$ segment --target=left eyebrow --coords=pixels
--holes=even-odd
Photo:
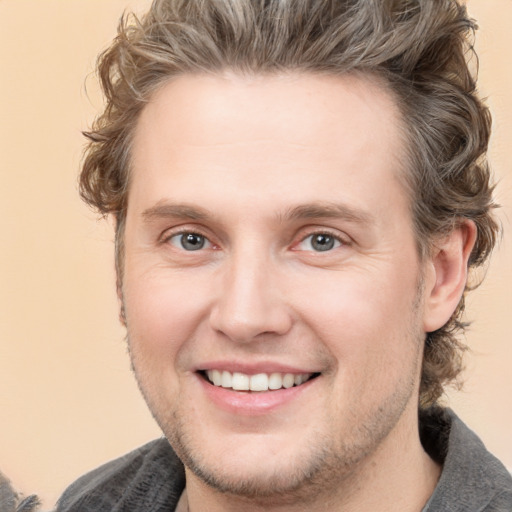
[[[355,224],[368,225],[374,222],[374,217],[367,212],[346,205],[334,203],[310,203],[291,208],[285,211],[284,215],[279,216],[283,220],[321,219],[329,218],[342,219]]]

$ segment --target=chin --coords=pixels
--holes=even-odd
[[[354,468],[371,450],[368,439],[351,440],[347,443],[334,443],[332,435],[311,428],[301,432],[301,437],[288,434],[223,433],[207,428],[197,430],[186,427],[198,422],[185,421],[183,415],[176,410],[168,420],[160,425],[171,445],[186,467],[188,481],[190,477],[221,493],[267,505],[274,505],[301,502],[305,502],[329,492],[343,480],[350,477]]]
[[[262,499],[272,499],[272,503],[276,503],[277,498],[285,500],[290,499],[296,500],[307,486],[306,496],[310,496],[317,480],[325,483],[323,475],[328,467],[333,464],[332,450],[308,443],[291,455],[287,449],[279,450],[279,444],[273,440],[266,441],[260,436],[248,445],[242,446],[236,441],[228,440],[225,446],[218,447],[217,450],[199,450],[185,433],[175,433],[168,437],[174,449],[189,471],[205,484],[219,492],[253,500]]]

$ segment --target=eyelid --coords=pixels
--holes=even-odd
[[[351,238],[346,234],[332,228],[317,226],[310,226],[302,229],[300,234],[292,244],[291,250],[296,250],[297,245],[303,242],[308,238],[315,235],[323,234],[331,236],[341,244],[341,246],[350,246],[353,242]],[[169,243],[169,240],[174,237],[185,234],[196,234],[205,238],[209,245],[209,248],[218,248],[218,245],[212,240],[212,236],[204,229],[201,226],[186,224],[165,229],[158,238],[158,242],[162,244]]]
[[[197,233],[184,232],[186,233],[178,233],[173,235],[168,238],[168,243],[179,250],[183,250],[187,252],[198,252],[203,250],[212,248],[212,244],[209,239]],[[188,250],[183,246],[183,238],[187,236],[187,235],[191,235],[202,238],[203,243],[201,246],[194,249]]]
[[[350,246],[352,242],[351,238],[347,235],[331,228],[321,227],[315,227],[306,228],[306,233],[301,233],[298,241],[293,243],[292,250],[301,250],[296,248],[297,246],[307,240],[309,237],[322,234],[330,236],[340,243],[341,246]],[[332,251],[326,251],[327,253]]]
[[[195,234],[203,237],[212,247],[216,245],[214,243],[211,239],[211,236],[206,233],[201,227],[188,225],[182,225],[170,228],[169,228],[162,232],[162,233],[158,239],[158,243],[164,244],[168,243],[173,237],[186,234]]]

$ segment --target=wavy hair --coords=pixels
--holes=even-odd
[[[408,171],[403,181],[411,197],[411,209],[420,256],[426,256],[436,238],[451,231],[463,219],[471,219],[477,226],[477,239],[468,264],[470,270],[483,264],[494,246],[499,230],[493,215],[492,187],[486,156],[491,122],[489,112],[476,93],[476,78],[469,68],[471,59],[478,63],[471,43],[476,26],[459,0],[155,0],[147,14],[140,19],[132,15],[122,16],[114,42],[98,59],[98,71],[106,102],[105,109],[86,136],[88,141],[80,177],[80,192],[83,199],[102,214],[113,214],[116,220],[116,268],[120,287],[123,268],[123,236],[130,179],[130,151],[134,130],[141,111],[156,90],[174,76],[187,73],[218,73],[228,69],[236,72],[265,74],[292,71],[338,75],[355,72],[372,75],[387,84],[400,109],[407,128]],[[449,322],[438,330],[427,334],[420,387],[420,407],[427,407],[439,399],[446,384],[456,380],[462,368],[462,355],[465,349],[459,335],[465,327],[461,320],[464,307],[464,295]]]

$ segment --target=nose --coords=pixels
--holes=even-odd
[[[292,326],[292,316],[276,277],[278,273],[266,259],[252,256],[234,258],[223,270],[220,287],[216,300],[211,309],[210,318],[210,325],[216,331],[239,343],[246,343],[286,334]]]

